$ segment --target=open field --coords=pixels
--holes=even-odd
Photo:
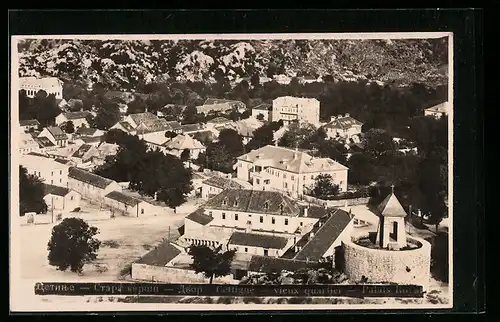
[[[120,271],[147,252],[152,247],[163,239],[175,240],[179,235],[177,229],[182,226],[184,217],[196,208],[195,200],[191,200],[177,209],[176,215],[172,209],[166,208],[163,214],[157,216],[131,217],[118,216],[114,218],[105,220],[102,213],[93,213],[87,208],[82,207],[83,212],[78,217],[85,219],[89,224],[98,228],[100,232],[96,237],[102,242],[97,259],[94,263],[86,265],[82,275],[70,272],[61,272],[48,264],[47,255],[47,244],[50,238],[53,224],[29,225],[20,226],[21,273],[22,279],[37,279],[45,281],[109,281],[118,280],[120,276]]]

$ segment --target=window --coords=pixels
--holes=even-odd
[[[222,213],[222,219],[225,219],[226,218],[225,213]]]
[[[235,200],[234,202],[234,206],[237,207],[238,205],[238,200]]]
[[[264,249],[264,256],[268,256],[268,250],[266,249]]]
[[[301,220],[300,225],[301,226],[303,226],[303,222]]]
[[[246,252],[248,252],[248,248],[245,247],[244,250]]]
[[[303,180],[305,181],[306,180],[306,176],[303,176]]]
[[[315,179],[314,178],[314,175],[311,175],[311,180]]]
[[[223,200],[223,204],[224,206],[227,205],[227,200]]]
[[[71,195],[70,200],[74,200],[74,196],[72,196]]]
[[[272,217],[272,222],[271,220],[272,224],[275,224],[275,219],[276,218]]]
[[[51,180],[51,184],[53,184],[53,180]]]
[[[260,223],[263,223],[263,216],[260,216]]]
[[[234,217],[237,222],[238,219],[238,214],[235,214],[235,217]]]
[[[294,181],[295,177],[293,176],[291,176],[291,180]]]
[[[60,183],[62,183],[62,178],[60,178]]]
[[[142,207],[141,212],[141,214],[144,214],[144,209]]]
[[[260,180],[258,179],[256,179],[256,183],[259,184],[260,184]]]
[[[288,185],[285,181],[284,186],[286,188],[288,188]]]
[[[285,218],[284,223],[286,225],[288,225],[288,220],[289,219]]]
[[[264,203],[264,209],[266,209],[266,211],[269,207],[269,205],[267,201]]]
[[[287,178],[287,177],[285,172],[283,175],[284,180],[285,179]]]
[[[250,218],[253,216],[250,214],[247,216]]]
[[[209,216],[212,217],[212,211],[209,211]]]
[[[40,172],[38,172],[38,176],[41,176]]]
[[[54,172],[52,170],[51,175],[52,177],[54,173]]]

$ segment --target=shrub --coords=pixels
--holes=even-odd
[[[117,248],[119,247],[119,243],[113,240],[107,240],[102,242],[102,246],[112,248]]]
[[[81,210],[81,208],[80,207],[76,207],[72,212],[80,212]]]

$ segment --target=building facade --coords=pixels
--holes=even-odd
[[[67,186],[68,178],[68,174],[69,168],[67,165],[59,163],[48,157],[27,154],[20,157],[20,165],[26,168],[29,174],[34,175],[38,177],[43,180],[43,182],[47,184],[65,187]]]
[[[307,153],[282,147],[268,145],[259,149],[254,150],[237,158],[235,166],[237,173],[237,178],[251,183],[256,190],[275,190],[285,192],[295,198],[303,195],[305,190],[311,188],[315,183],[316,177],[321,174],[329,174],[332,178],[334,183],[338,185],[340,191],[347,191],[347,186],[348,168],[341,164],[328,158],[316,158],[309,155]]]
[[[39,138],[44,137],[51,141],[53,144],[59,147],[65,147],[68,143],[69,138],[68,138],[67,134],[62,131],[59,127],[45,127],[38,136]]]
[[[450,105],[448,101],[436,105],[428,108],[424,110],[424,116],[431,116],[437,119],[448,115],[450,109]]]
[[[157,207],[145,201],[125,194],[119,191],[112,191],[105,195],[104,203],[114,211],[116,211],[122,215],[127,216],[137,217],[147,215],[157,215]]]
[[[362,133],[362,125],[364,124],[353,118],[352,118],[348,113],[344,115],[332,116],[330,122],[323,126],[327,138],[332,139],[340,138],[345,139],[350,139]]]
[[[83,111],[81,112],[63,112],[56,116],[55,121],[57,126],[58,126],[69,121],[73,123],[75,129],[78,129],[82,127],[82,126],[88,128],[89,126],[87,119],[88,116],[91,116],[91,113],[87,111]]]
[[[53,185],[44,184],[44,192],[45,194],[44,199],[47,205],[49,211],[53,210],[58,211],[62,211],[68,213],[80,207],[80,203],[81,197],[79,193],[75,191],[71,190],[67,188]]]
[[[21,155],[27,154],[31,152],[37,152],[37,153],[41,152],[40,147],[39,145],[31,135],[27,133],[20,133],[19,136],[19,151]]]
[[[104,203],[106,195],[113,191],[122,191],[122,187],[117,182],[97,175],[86,170],[75,167],[70,167],[68,175],[68,188],[74,190],[79,193],[83,198],[96,203]]]
[[[273,100],[271,116],[272,122],[282,120],[285,125],[295,121],[301,122],[306,122],[315,125],[319,125],[320,107],[320,103],[317,99],[311,98],[302,98],[287,96],[279,97]]]
[[[20,90],[25,90],[28,97],[33,98],[41,90],[45,91],[49,95],[54,94],[56,99],[63,99],[63,82],[57,78],[53,77],[45,77],[41,78],[37,77],[20,77]]]

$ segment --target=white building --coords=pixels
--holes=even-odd
[[[83,126],[88,128],[89,126],[87,119],[88,116],[91,116],[91,113],[87,111],[82,111],[80,112],[63,112],[56,116],[55,121],[56,125],[59,126],[64,123],[70,121],[73,123],[75,130],[80,128]]]
[[[262,103],[252,108],[252,112],[251,117],[258,119],[263,118],[260,120],[265,121],[270,121],[271,117],[272,105],[267,103]],[[260,118],[259,114],[260,115],[262,116]]]
[[[164,144],[166,152],[172,155],[176,156],[180,158],[182,152],[186,149],[190,151],[190,158],[194,159],[198,158],[198,155],[206,151],[205,147],[202,143],[188,135],[184,135],[180,134]]]
[[[285,125],[293,121],[306,122],[317,126],[319,124],[320,110],[320,103],[317,99],[311,98],[302,98],[287,96],[279,97],[273,100],[273,103],[271,115],[271,122],[282,120]]]
[[[68,188],[76,191],[81,194],[82,198],[89,200],[96,203],[103,203],[106,195],[113,191],[122,191],[122,187],[117,182],[97,175],[86,170],[75,167],[70,167],[68,174]]]
[[[344,115],[332,116],[330,122],[323,126],[323,128],[325,131],[327,138],[336,138],[349,139],[362,133],[362,123],[352,117],[348,113]]]
[[[69,167],[67,165],[57,162],[50,158],[37,155],[28,154],[20,156],[20,165],[26,168],[29,175],[30,174],[35,175],[42,179],[44,183],[59,186],[66,187],[68,180],[68,171]]]
[[[80,194],[75,191],[69,189],[64,187],[46,184],[44,184],[44,199],[47,205],[49,211],[53,210],[68,213],[80,207],[80,202],[81,198]]]
[[[451,109],[450,105],[448,101],[436,105],[428,108],[424,110],[424,116],[432,116],[437,119],[448,115],[450,109]]]
[[[105,195],[104,202],[108,207],[110,207],[125,216],[130,216],[137,217],[147,215],[156,215],[158,212],[158,208],[155,206],[143,200],[127,195],[122,192],[118,191],[112,191]]]
[[[203,205],[203,209],[199,209],[185,218],[184,234],[182,240],[191,243],[213,246],[223,245],[230,249],[235,249],[238,253],[274,257],[280,257],[286,252],[292,252],[292,255],[300,255],[302,251],[313,261],[331,254],[332,245],[339,242],[339,236],[348,234],[351,221],[351,216],[344,211],[324,208],[316,206],[310,207],[300,205],[293,199],[280,192],[237,189],[227,189],[209,200]],[[309,242],[316,245],[315,252],[309,254],[312,248],[308,246]]]
[[[21,155],[30,153],[31,152],[41,152],[39,144],[35,141],[35,139],[28,133],[20,133],[19,136],[19,151]]]
[[[332,178],[335,184],[339,186],[340,191],[347,191],[347,186],[348,168],[345,166],[329,158],[316,158],[311,156],[304,152],[282,147],[268,145],[252,151],[237,158],[235,166],[237,170],[237,178],[252,183],[254,189],[261,190],[273,190],[282,191],[288,193],[295,198],[304,194],[304,190],[314,186],[316,177],[321,174],[329,174]]]
[[[45,127],[37,137],[39,138],[44,137],[51,141],[50,142],[59,147],[65,147],[68,143],[68,138],[67,134],[62,131],[59,127]]]
[[[40,124],[37,119],[33,119],[31,120],[21,120],[19,121],[21,130],[23,132],[27,132],[31,130],[37,130],[40,125]]]
[[[63,82],[57,78],[53,77],[45,77],[41,78],[35,77],[20,77],[20,90],[25,90],[27,96],[32,98],[35,97],[36,93],[41,90],[46,91],[47,95],[54,94],[56,99],[63,99]]]

